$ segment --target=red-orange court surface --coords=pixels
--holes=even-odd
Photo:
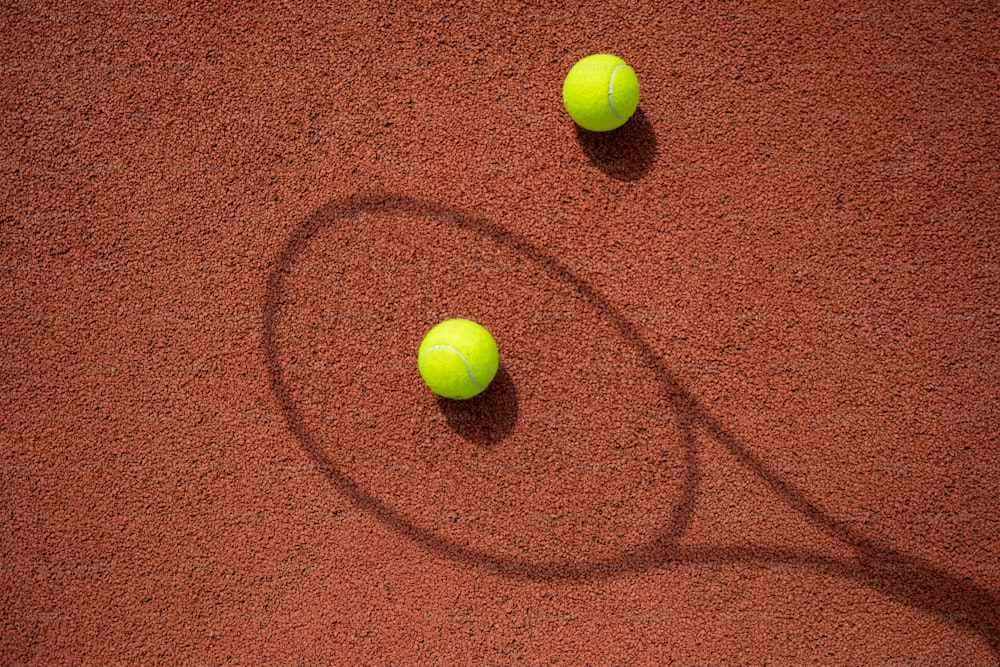
[[[659,3],[305,3],[126,3],[10,2],[0,9],[0,439],[0,665],[998,665],[1000,657],[1000,8],[991,2]],[[433,324],[458,316],[480,322],[496,339],[501,365],[489,388],[468,401],[438,398],[417,373],[417,346]],[[638,110],[620,129],[596,133],[578,128],[563,108],[562,79],[578,59],[611,52],[633,66],[642,88]]]

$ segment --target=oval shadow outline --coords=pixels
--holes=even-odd
[[[537,247],[509,230],[456,208],[435,204],[401,195],[378,194],[350,196],[334,199],[319,208],[294,230],[278,255],[267,281],[263,307],[262,348],[270,384],[291,432],[318,470],[322,471],[333,485],[354,504],[397,532],[452,560],[492,572],[544,580],[578,580],[649,568],[669,559],[670,548],[690,524],[693,516],[695,496],[700,475],[691,415],[695,402],[666,368],[662,361],[642,339],[631,322],[617,311],[610,302],[585,281]],[[664,390],[665,400],[677,416],[686,474],[670,520],[653,540],[621,550],[615,558],[585,561],[537,562],[526,559],[498,556],[443,537],[392,510],[338,467],[306,426],[284,379],[276,342],[276,325],[283,301],[285,279],[297,257],[319,230],[362,213],[392,211],[447,222],[485,236],[522,254],[555,278],[569,285],[600,315],[609,320],[627,343],[637,350]]]

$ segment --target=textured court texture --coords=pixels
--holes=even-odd
[[[0,511],[0,665],[498,665],[997,665],[1000,660],[1000,81],[1000,12],[991,2],[818,3],[648,3],[449,4],[416,10],[410,2],[209,4],[5,3],[0,10]],[[415,351],[430,326],[452,316],[478,320],[495,335],[503,365],[488,391],[467,402],[438,400],[418,376]],[[640,109],[619,131],[596,135],[577,129],[561,107],[562,77],[581,56],[615,52],[635,68],[643,88]]]

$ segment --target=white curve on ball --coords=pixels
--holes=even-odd
[[[446,349],[451,351],[458,355],[465,365],[468,373],[469,379],[476,387],[481,389],[484,387],[479,383],[478,383],[474,377],[470,364],[462,353],[457,349],[450,345],[444,344],[437,344],[429,347],[425,350],[422,356],[424,356],[432,350],[439,349]]]
[[[614,116],[621,121],[626,120],[620,116],[613,104],[612,98],[614,90],[613,83],[615,73],[621,68],[628,65],[620,64],[614,67],[609,78],[608,93],[608,104]]]

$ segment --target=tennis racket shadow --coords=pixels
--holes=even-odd
[[[596,289],[537,246],[496,225],[456,209],[397,196],[375,195],[333,200],[292,233],[285,247],[279,252],[264,295],[262,349],[273,392],[292,433],[315,466],[344,496],[386,525],[422,545],[466,566],[513,578],[552,581],[587,581],[684,563],[731,564],[805,568],[855,582],[982,636],[1000,660],[1000,599],[997,594],[966,577],[952,575],[939,566],[860,533],[820,509],[798,488],[756,456],[691,394],[641,336],[635,325]],[[429,215],[484,234],[515,248],[569,284],[603,316],[612,321],[627,344],[634,346],[653,370],[679,422],[689,475],[671,521],[662,527],[658,538],[615,559],[580,564],[527,562],[460,545],[399,515],[343,472],[308,429],[285,380],[276,337],[276,324],[283,299],[283,280],[304,244],[320,229],[334,221],[349,218],[360,211],[385,209]],[[678,543],[692,521],[697,498],[701,466],[694,436],[696,431],[716,441],[770,489],[777,498],[806,517],[811,524],[852,549],[853,559],[837,559],[822,553],[775,546],[685,546]],[[492,393],[484,392],[479,402],[441,407],[452,428],[465,438],[488,447],[506,437],[518,420],[518,391],[504,370]],[[486,427],[486,420],[498,420]]]

